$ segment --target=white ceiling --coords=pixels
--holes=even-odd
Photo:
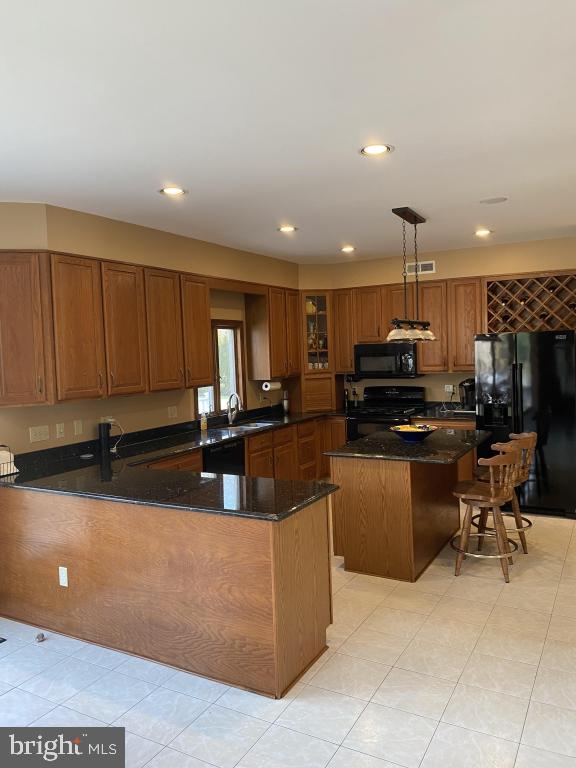
[[[355,0],[49,0],[0,0],[0,200],[47,202],[300,262],[349,261],[338,249],[346,242],[357,246],[356,259],[398,253],[401,222],[389,212],[393,206],[411,205],[430,220],[420,230],[423,251],[482,245],[472,233],[479,224],[495,230],[491,243],[576,235],[576,3],[572,0]],[[396,152],[380,160],[361,157],[357,148],[372,141],[392,143]],[[155,191],[168,181],[186,187],[190,193],[179,201],[164,198]],[[275,230],[283,222],[296,223],[300,231],[288,238]],[[494,206],[480,205],[481,198],[509,195],[509,202]]]

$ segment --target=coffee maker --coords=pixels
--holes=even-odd
[[[460,382],[459,387],[459,397],[463,410],[471,411],[475,412],[476,406],[475,378],[468,378]]]

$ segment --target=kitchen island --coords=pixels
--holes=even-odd
[[[336,488],[326,483],[149,469],[119,460],[45,477],[20,476],[0,482],[0,549],[3,558],[0,573],[0,615],[134,654],[233,685],[280,698],[326,648],[326,628],[331,622],[330,569],[327,498]],[[58,576],[61,567],[67,568],[67,587]]]
[[[409,444],[390,431],[377,432],[330,452],[331,480],[341,488],[332,498],[334,554],[343,555],[345,570],[413,582],[418,578],[438,553],[460,528],[459,503],[451,493],[458,480],[458,462],[490,436],[487,432],[439,429],[422,443]]]

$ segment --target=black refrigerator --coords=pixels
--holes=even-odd
[[[477,428],[491,431],[494,437],[479,448],[479,455],[491,455],[490,446],[493,442],[507,440],[510,432],[536,431],[538,435],[537,450],[530,478],[520,492],[520,503],[524,508],[542,513],[576,517],[576,370],[575,331],[558,332],[526,332],[477,335],[475,342],[476,397]]]

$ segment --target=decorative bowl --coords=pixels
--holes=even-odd
[[[424,440],[438,428],[438,427],[430,425],[400,425],[390,427],[390,430],[400,437],[406,442],[411,443],[418,443]]]

